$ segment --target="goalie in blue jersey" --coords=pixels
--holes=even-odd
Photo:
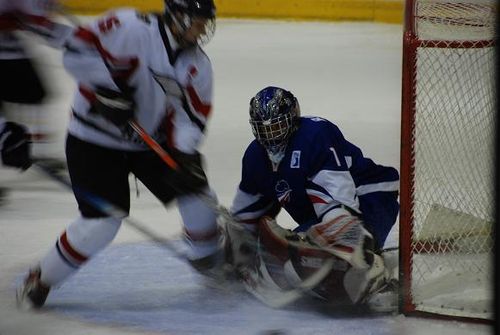
[[[240,226],[228,225],[229,253],[231,260],[249,286],[257,289],[264,284],[285,291],[291,289],[319,269],[326,259],[334,258],[332,270],[311,290],[313,294],[329,301],[357,304],[371,303],[375,309],[384,310],[396,304],[392,293],[390,302],[373,299],[376,293],[386,290],[390,285],[394,286],[394,279],[384,264],[380,251],[397,217],[399,209],[398,197],[399,177],[397,169],[380,165],[365,157],[357,146],[347,141],[337,126],[329,121],[320,117],[301,117],[299,103],[291,92],[277,87],[265,87],[250,100],[250,125],[255,138],[246,149],[242,162],[242,178],[231,208],[231,214]],[[280,227],[276,222],[277,214],[283,207],[298,225],[293,231]]]

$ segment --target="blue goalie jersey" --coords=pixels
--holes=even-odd
[[[334,208],[343,206],[360,215],[366,227],[374,235],[378,247],[382,247],[387,235],[394,224],[399,211],[398,197],[399,185],[399,175],[396,169],[376,164],[370,159],[363,156],[362,152],[358,147],[346,140],[337,126],[327,120],[317,117],[301,117],[299,127],[290,139],[284,156],[275,172],[265,150],[255,139],[247,148],[242,161],[242,178],[231,209],[234,216],[242,222],[253,224],[264,215],[275,216],[281,207],[286,210],[299,226],[296,230],[305,232],[311,225],[321,222],[324,215]]]

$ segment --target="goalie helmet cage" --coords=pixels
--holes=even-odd
[[[400,307],[403,314],[440,317],[488,322],[493,319],[493,244],[494,188],[495,86],[494,47],[496,5],[494,0],[406,0],[403,52],[401,151],[400,273],[402,290]]]

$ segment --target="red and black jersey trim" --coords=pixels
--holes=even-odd
[[[191,85],[186,88],[188,96],[187,98],[185,93],[182,99],[183,108],[192,123],[193,122],[203,133],[206,127],[205,123],[196,116],[196,112],[206,117],[207,117],[211,110],[211,105],[203,103],[195,90]],[[169,63],[174,66],[182,49],[176,50],[174,51],[172,47],[165,29],[165,22],[162,17],[158,14],[158,27],[168,58]],[[190,103],[188,101],[188,97],[189,99]]]
[[[169,63],[173,66],[175,63],[178,57],[179,53],[178,51],[174,51],[172,47],[168,38],[168,36],[165,29],[165,24],[166,24],[161,15],[157,15],[158,27],[164,45],[166,50],[169,61]]]

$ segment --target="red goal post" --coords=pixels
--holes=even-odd
[[[495,0],[406,0],[403,52],[401,150],[400,270],[402,290],[401,309],[404,314],[427,314],[472,320],[491,320],[493,316],[493,259],[494,191],[495,83],[494,49],[496,5]]]

